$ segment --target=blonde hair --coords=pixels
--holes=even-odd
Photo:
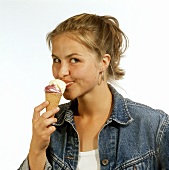
[[[55,36],[63,33],[67,33],[71,36],[91,50],[96,52],[98,55],[98,59],[100,59],[105,55],[103,54],[108,54],[111,56],[111,60],[109,65],[107,69],[107,77],[109,81],[122,79],[125,74],[125,71],[119,67],[121,57],[127,48],[128,46],[128,39],[126,35],[120,30],[118,20],[115,18],[111,16],[99,16],[94,14],[90,14],[84,13],[69,18],[61,23],[51,32],[47,34],[47,38],[46,39],[50,49],[51,47],[52,41]]]

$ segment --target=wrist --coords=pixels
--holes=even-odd
[[[44,151],[45,152],[30,151],[28,155],[28,159],[30,170],[38,170],[36,169],[40,170],[44,170],[45,164],[47,159],[46,156],[46,152]]]

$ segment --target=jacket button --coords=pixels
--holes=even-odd
[[[103,165],[107,165],[109,163],[108,159],[103,159],[102,162]]]

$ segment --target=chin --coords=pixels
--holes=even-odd
[[[74,100],[76,97],[69,95],[63,94],[63,97],[67,100]]]

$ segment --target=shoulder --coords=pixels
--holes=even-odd
[[[133,119],[134,119],[136,123],[140,122],[148,127],[150,127],[155,128],[159,130],[159,129],[163,128],[169,124],[169,115],[167,114],[163,111],[159,109],[155,109],[147,105],[132,101],[132,100],[126,98],[124,99],[128,109],[128,111]]]
[[[169,115],[164,112],[164,111],[159,109],[155,109],[147,105],[141,103],[135,102],[129,99],[126,98],[124,99],[129,111],[132,117],[133,115],[134,117],[137,116],[145,118],[151,117],[150,118],[158,119],[158,118],[160,119],[168,117]]]
[[[155,109],[147,105],[137,102],[134,101],[130,99],[124,97],[119,93],[118,92],[110,83],[109,86],[109,87],[112,93],[113,95],[114,93],[114,99],[116,107],[118,107],[117,111],[125,112],[126,116],[127,114],[129,115],[134,119],[142,119],[146,121],[146,119],[150,119],[156,121],[164,119],[168,117],[169,115],[167,114],[163,111],[159,109]]]

